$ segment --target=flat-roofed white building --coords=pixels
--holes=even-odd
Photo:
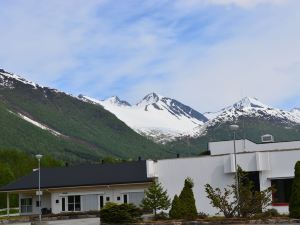
[[[217,210],[210,205],[210,201],[206,196],[204,185],[208,183],[214,187],[224,188],[234,183],[235,169],[234,141],[222,141],[220,142],[213,142],[209,143],[209,147],[210,155],[188,158],[182,158],[159,160],[153,164],[158,179],[168,191],[170,197],[180,194],[184,183],[184,179],[188,177],[192,178],[194,182],[194,193],[196,201],[197,210],[212,215],[216,214]],[[283,213],[288,213],[288,205],[291,185],[294,175],[294,167],[296,162],[300,160],[300,141],[273,143],[267,143],[257,144],[247,140],[236,140],[236,157],[237,163],[244,171],[248,172],[249,176],[254,182],[257,190],[263,190],[273,185],[277,191],[273,194],[272,207]]]

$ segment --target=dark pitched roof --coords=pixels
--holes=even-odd
[[[84,165],[72,167],[56,168],[41,168],[41,188],[49,188],[72,187],[83,186],[106,185],[117,184],[138,183],[149,182],[153,180],[151,178],[147,178],[147,174],[146,161],[136,161],[138,162],[133,162],[114,164],[102,164]],[[9,184],[1,188],[0,187],[0,192],[10,191],[17,190],[22,190],[37,189],[38,185],[38,170],[28,175],[21,178],[15,182]]]

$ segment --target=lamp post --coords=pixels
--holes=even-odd
[[[40,154],[38,154],[35,156],[38,161],[38,191],[39,207],[39,221],[41,222],[42,217],[41,212],[41,174],[40,170],[41,166],[40,164],[41,158],[44,156]]]
[[[232,125],[230,125],[229,128],[232,132],[233,130],[233,136],[234,152],[235,169],[235,181],[237,194],[236,198],[237,197],[238,210],[238,214],[240,214],[239,209],[239,203],[240,205],[239,198],[239,182],[238,173],[237,162],[236,145],[236,133],[239,128],[239,126],[234,124]]]

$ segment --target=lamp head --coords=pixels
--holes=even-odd
[[[239,126],[235,124],[231,125],[230,124],[229,129],[232,131],[237,131],[239,128]]]
[[[38,154],[34,156],[39,160],[44,156],[40,154]]]

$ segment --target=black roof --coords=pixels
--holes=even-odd
[[[131,162],[115,164],[100,164],[84,165],[72,167],[56,168],[41,168],[41,189],[50,188],[73,187],[84,186],[107,185],[117,184],[138,183],[150,182],[152,179],[147,177],[147,170],[146,161],[142,160],[142,161]],[[23,190],[38,189],[38,170],[28,175],[21,178],[20,179],[1,188],[0,187],[0,191],[4,192],[18,190]]]

